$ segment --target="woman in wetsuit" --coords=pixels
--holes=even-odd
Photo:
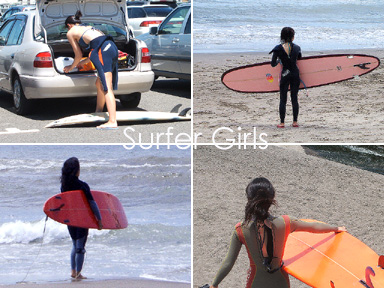
[[[279,106],[280,122],[277,126],[279,128],[285,128],[285,120],[287,97],[289,86],[291,90],[291,100],[293,112],[293,127],[299,127],[298,122],[299,107],[298,100],[298,92],[300,84],[300,79],[299,70],[296,63],[302,56],[300,47],[293,43],[295,32],[291,27],[284,27],[281,32],[281,44],[276,46],[269,54],[273,53],[271,65],[274,67],[281,61],[282,67],[280,86],[280,104]]]
[[[284,247],[289,233],[296,231],[303,231],[315,233],[339,232],[346,231],[344,227],[337,227],[322,223],[310,223],[298,220],[292,217],[285,216],[273,217],[269,212],[270,207],[275,204],[275,191],[271,183],[265,178],[256,178],[246,187],[246,193],[248,201],[245,207],[245,217],[243,222],[237,224],[231,238],[229,251],[218,272],[210,288],[217,288],[220,283],[231,270],[237,258],[243,243],[247,250],[250,261],[250,267],[248,273],[247,288],[254,288],[258,287],[269,288],[286,288],[290,287],[288,275],[285,271],[281,269],[283,262]]]
[[[103,226],[102,225],[101,217],[99,209],[90,191],[88,184],[82,181],[78,178],[80,174],[80,166],[79,161],[75,156],[66,160],[62,168],[61,185],[61,192],[64,193],[67,191],[82,190],[87,198],[88,202],[98,224],[98,229],[101,230]],[[69,234],[72,238],[73,246],[71,253],[71,277],[77,279],[87,279],[81,273],[84,261],[84,255],[86,251],[85,246],[87,239],[88,233],[88,229],[70,226],[68,225]]]
[[[118,72],[118,49],[110,36],[106,36],[100,31],[91,26],[80,25],[81,23],[80,17],[82,16],[81,12],[77,11],[76,15],[67,17],[65,24],[68,29],[67,37],[74,51],[75,55],[74,61],[71,65],[64,67],[64,72],[67,73],[76,67],[82,68],[81,67],[91,61],[97,70],[98,76],[96,81],[97,93],[97,101],[96,112],[102,112],[106,103],[109,114],[109,118],[108,122],[97,127],[99,129],[117,129],[116,112],[116,102],[113,90],[117,90]],[[88,49],[92,49],[87,59],[81,60],[83,57],[81,47]]]

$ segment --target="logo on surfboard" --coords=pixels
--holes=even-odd
[[[275,80],[274,79],[273,76],[269,73],[267,74],[266,75],[267,81],[271,83]]]

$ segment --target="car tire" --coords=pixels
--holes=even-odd
[[[15,110],[18,115],[23,115],[27,114],[30,110],[31,106],[30,100],[26,99],[21,85],[20,78],[16,76],[13,82],[13,98],[14,106]]]
[[[138,92],[130,94],[120,96],[120,102],[124,108],[130,109],[137,108],[141,100],[141,93]]]

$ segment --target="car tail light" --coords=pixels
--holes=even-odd
[[[37,54],[34,61],[34,67],[37,68],[49,68],[53,67],[51,52],[42,52],[38,54]]]
[[[161,24],[162,21],[160,20],[156,20],[158,21],[145,21],[140,24],[140,27],[149,27],[149,25],[157,25]]]
[[[151,61],[151,55],[148,48],[142,48],[141,51],[142,55],[141,59],[141,63],[150,63]]]

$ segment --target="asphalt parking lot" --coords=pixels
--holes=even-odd
[[[40,100],[36,103],[36,107],[31,115],[21,116],[14,113],[12,95],[0,91],[0,143],[11,143],[15,144],[36,143],[42,144],[47,143],[77,143],[83,143],[134,144],[147,143],[152,144],[174,142],[176,137],[181,134],[191,134],[191,121],[173,122],[120,122],[118,130],[103,131],[95,129],[98,124],[71,126],[56,128],[44,128],[48,123],[61,118],[79,114],[95,112],[96,98],[58,99],[52,99]],[[191,107],[191,81],[174,79],[158,78],[149,92],[143,93],[141,101],[137,110],[170,112],[176,105],[181,104],[180,111],[185,108]],[[122,105],[117,101],[117,111],[125,111]],[[160,133],[168,133],[166,137]],[[187,138],[182,135],[180,139]]]

